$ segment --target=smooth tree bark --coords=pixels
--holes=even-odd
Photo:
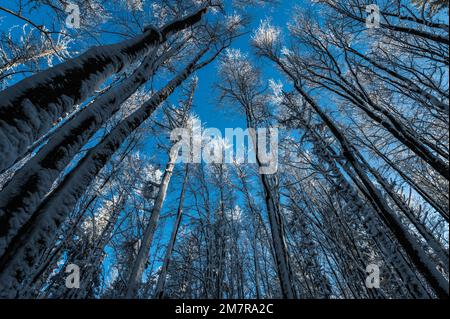
[[[290,257],[286,241],[283,217],[281,212],[278,179],[277,173],[269,175],[262,173],[263,161],[259,147],[266,144],[260,142],[258,134],[254,134],[250,133],[250,137],[255,152],[256,164],[260,172],[260,179],[263,191],[265,204],[267,211],[273,244],[275,261],[275,265],[280,283],[281,292],[282,298],[295,299],[297,294],[294,284],[294,278],[290,262]],[[253,131],[260,126],[269,123],[257,116],[263,107],[264,102],[261,102],[262,97],[259,93],[258,82],[258,74],[240,52],[230,52],[228,56],[223,59],[220,72],[224,83],[218,86],[223,92],[223,96],[227,97],[235,103],[239,104],[243,108],[245,114],[247,127]],[[267,125],[266,129],[271,126]]]
[[[179,205],[177,211],[176,219],[174,223],[170,239],[168,244],[163,262],[158,278],[154,295],[154,299],[162,299],[164,296],[165,285],[167,276],[167,272],[169,267],[172,256],[173,251],[176,241],[178,232],[181,224],[183,213],[184,202],[188,179],[189,175],[189,164],[185,164],[185,175],[182,184],[181,192],[179,200]]]
[[[162,208],[167,194],[167,190],[170,182],[178,155],[178,149],[171,149],[170,151],[168,163],[166,165],[161,182],[159,186],[159,190],[152,209],[150,219],[145,229],[136,259],[133,263],[130,275],[127,284],[127,289],[125,298],[130,299],[139,298],[139,289],[143,273],[144,273],[153,239],[159,220]]]
[[[178,158],[179,150],[177,147],[171,147],[169,151],[169,157],[159,188],[158,193],[151,211],[150,219],[146,227],[136,259],[133,263],[127,284],[127,288],[125,297],[128,299],[138,297],[139,288],[148,258],[153,239],[159,220],[164,202],[166,197],[169,184],[172,177],[176,162]],[[186,181],[188,174],[187,168],[183,185],[183,190],[181,195],[180,204],[177,214],[177,218],[167,252],[171,254],[176,236],[181,221],[182,213],[182,199],[184,199],[184,190],[186,186]],[[195,90],[197,83],[195,79],[191,87],[190,94],[183,110],[184,114],[179,125],[184,126],[187,122],[192,103]],[[165,276],[169,261],[165,259],[163,266],[166,265],[166,269],[159,274]],[[165,256],[170,259],[170,254]],[[164,284],[161,280],[160,285]]]

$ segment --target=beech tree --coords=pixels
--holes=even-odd
[[[421,299],[448,298],[449,258],[448,224],[449,220],[448,1],[342,1],[320,0],[293,5],[283,1],[249,0],[224,1],[214,0],[113,1],[93,0],[25,0],[0,5],[0,23],[6,23],[0,34],[0,298],[61,299]],[[281,16],[273,10],[290,13]]]

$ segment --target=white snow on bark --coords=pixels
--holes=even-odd
[[[54,240],[59,227],[73,209],[92,181],[129,135],[133,131],[141,125],[166,98],[194,72],[205,64],[195,65],[208,50],[204,49],[174,78],[140,108],[118,124],[109,134],[105,136],[99,144],[92,148],[71,172],[67,175],[63,181],[44,201],[26,224],[22,228],[0,260],[0,285],[4,288],[0,293],[0,298],[14,297],[20,289],[21,282],[29,275],[33,268],[34,262],[39,258],[40,254],[48,248]]]
[[[30,145],[51,129],[54,123],[71,111],[74,106],[84,101],[96,91],[111,75],[120,71],[127,67],[149,52],[154,45],[161,40],[161,35],[158,30],[150,29],[141,36],[112,45],[93,47],[80,56],[25,79],[0,93],[0,170],[7,168],[28,149]]]
[[[44,197],[49,191],[57,178],[73,158],[97,131],[103,125],[119,110],[121,105],[143,84],[152,76],[161,63],[163,63],[176,49],[167,52],[156,58],[154,53],[148,56],[132,75],[117,86],[112,88],[99,97],[92,103],[83,109],[70,120],[62,125],[56,134],[52,136],[46,145],[18,171],[0,193],[0,219],[2,226],[0,230],[0,257],[6,248],[10,241],[32,214]]]

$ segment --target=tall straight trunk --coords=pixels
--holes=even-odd
[[[71,172],[63,180],[50,195],[46,197],[31,218],[13,239],[4,254],[0,259],[0,283],[4,288],[0,293],[0,297],[14,297],[24,277],[28,276],[34,262],[55,240],[55,235],[61,224],[73,209],[90,184],[120,146],[134,130],[138,128],[168,96],[194,72],[209,63],[213,59],[197,64],[208,49],[203,49],[185,68],[163,88],[155,94],[136,111],[122,121],[94,147],[93,147]]]
[[[244,174],[241,169],[237,164],[235,169],[237,170],[239,179],[240,179],[245,200],[250,211],[256,223],[254,227],[258,227],[257,228],[258,233],[261,228],[263,232],[264,238],[267,242],[270,253],[275,261],[275,255],[273,245],[270,240],[270,236],[269,231],[263,219],[260,211],[256,205],[249,189],[249,186],[247,181],[245,178]]]
[[[252,246],[253,254],[252,258],[254,269],[254,273],[255,291],[255,295],[256,299],[260,300],[262,296],[261,291],[259,279],[260,273],[259,266],[259,262],[257,246],[257,233],[255,228],[255,233],[252,239]]]
[[[296,219],[298,231],[301,237],[300,248],[303,256],[302,256],[309,268],[305,269],[311,282],[311,287],[314,292],[312,296],[313,298],[327,299],[330,297],[331,293],[330,285],[328,279],[324,273],[318,258],[317,250],[312,233],[308,226],[304,211],[300,209],[295,209],[299,207],[297,203],[294,204],[294,211],[297,217]],[[291,186],[286,186],[291,194],[290,198],[291,202],[296,200]]]
[[[241,182],[242,186],[242,191],[244,195],[245,201],[253,217],[253,224],[254,232],[252,240],[253,259],[255,288],[256,299],[261,299],[262,295],[262,289],[260,281],[261,272],[260,268],[257,243],[258,239],[258,234],[261,229],[269,247],[270,252],[273,259],[275,260],[275,256],[273,246],[268,238],[270,238],[269,233],[263,220],[260,212],[255,205],[253,198],[251,197],[247,181],[245,178],[244,174],[239,165],[236,165],[237,175]],[[264,285],[264,280],[261,284]]]
[[[366,103],[360,100],[361,101],[356,101],[355,105],[365,112],[370,118],[381,125],[399,141],[409,149],[422,160],[429,165],[445,179],[449,180],[449,166],[440,156],[433,153],[433,150],[439,154],[443,152],[437,149],[427,141],[418,136],[407,127],[387,110],[377,105],[377,104],[370,100]],[[379,112],[382,116],[378,115],[367,107],[369,105],[375,110]]]
[[[179,291],[177,292],[177,296],[181,299],[185,299],[192,298],[191,294],[190,289],[192,285],[191,281],[192,275],[192,268],[191,247],[192,243],[191,238],[187,240],[188,251],[187,252],[187,256],[185,255],[182,256],[183,265],[184,265],[183,269],[179,270],[183,273],[182,274],[179,287],[180,287]]]
[[[115,87],[111,88],[106,92],[64,124],[58,130],[34,157],[29,160],[13,177],[4,187],[0,193],[0,256],[19,229],[31,216],[44,197],[50,190],[56,179],[80,150],[98,130],[104,124],[119,110],[121,105],[142,85],[147,82],[161,65],[181,48],[183,44],[179,44],[155,58],[157,48],[149,54],[131,76]]]
[[[316,145],[318,149],[317,154],[330,168],[330,174],[324,177],[330,181],[337,191],[345,200],[349,204],[348,210],[356,215],[361,215],[364,224],[370,234],[378,245],[385,260],[393,266],[399,269],[399,274],[403,280],[404,284],[406,285],[416,298],[428,298],[428,294],[418,280],[408,264],[404,259],[399,250],[394,247],[391,242],[385,231],[381,231],[382,224],[378,220],[376,213],[369,209],[361,199],[352,185],[346,179],[340,171],[329,152],[327,147],[320,137],[313,133]]]
[[[391,184],[387,181],[374,169],[370,165],[363,157],[360,157],[361,160],[385,191],[415,228],[418,232],[425,240],[428,245],[433,249],[435,254],[442,263],[444,268],[448,273],[449,263],[449,257],[448,252],[438,240],[434,236],[416,215],[415,213],[403,199],[400,195],[395,192]]]
[[[213,299],[220,299],[224,298],[224,283],[225,271],[224,267],[225,265],[226,241],[225,234],[228,228],[225,222],[225,212],[224,189],[223,183],[217,184],[219,191],[219,203],[218,208],[213,210],[212,237],[210,248],[211,254],[211,263],[210,270],[211,284],[212,284],[210,293]],[[214,172],[221,176],[218,178],[221,180],[225,179],[223,175],[224,171],[223,164],[218,164],[214,167],[218,169]]]
[[[115,114],[119,111],[122,104],[142,85],[149,80],[159,66],[177,50],[175,48],[157,58],[154,56],[155,52],[149,55],[131,76],[118,86],[111,88],[92,103],[82,110],[61,126],[58,130],[40,150],[20,169],[16,173],[0,192],[0,257],[11,240],[21,227],[31,216],[59,176],[74,157],[97,131]]]
[[[282,297],[286,299],[296,299],[296,294],[292,270],[290,263],[290,259],[286,242],[285,236],[284,223],[281,215],[278,197],[273,197],[272,193],[275,186],[270,177],[261,174],[261,180],[263,185],[264,195],[264,200],[266,204],[274,249],[275,260],[275,264],[281,288]]]
[[[400,195],[395,192],[388,181],[383,177],[380,174],[377,170],[373,168],[359,152],[356,152],[356,155],[369,173],[374,176],[378,183],[394,202],[403,214],[415,228],[433,250],[438,259],[443,263],[443,267],[448,271],[448,260],[449,258],[448,253],[442,245],[419,219],[414,212],[409,206],[401,197]],[[360,187],[360,182],[355,178],[353,173],[346,165],[341,163],[341,165],[349,176],[357,183],[361,191],[364,187]],[[338,158],[337,155],[331,147],[328,147],[328,150],[332,156]],[[365,196],[369,198],[367,191],[364,192]]]
[[[395,163],[379,150],[376,146],[371,144],[367,146],[372,150],[388,165],[397,173],[398,173],[401,178],[408,183],[412,189],[413,189],[448,222],[449,220],[449,215],[448,204],[444,207],[432,196],[416,181],[407,174]],[[448,196],[447,199],[448,202]]]
[[[335,259],[339,266],[348,286],[355,298],[377,298],[382,295],[380,291],[367,289],[362,284],[365,280],[366,274],[365,269],[366,265],[365,258],[368,254],[358,244],[359,240],[354,234],[361,231],[362,217],[359,211],[354,212],[350,209],[342,209],[338,204],[337,207],[330,207],[330,211],[319,209],[320,214],[324,215],[326,226],[321,223],[317,217],[312,218],[310,215],[303,215],[304,218],[307,218],[309,223],[314,224],[318,230],[322,232],[327,242],[339,253],[339,258]],[[308,211],[315,211],[310,202],[312,199],[301,192],[291,187],[294,211],[298,211],[302,215],[304,209],[297,203],[304,203]],[[320,171],[333,187],[333,191],[337,188],[335,182],[329,177],[335,173],[326,174],[327,169],[321,166]],[[313,270],[311,276],[321,273]],[[342,195],[336,197],[338,201]],[[312,284],[313,288],[319,285]],[[302,127],[307,127],[303,124]],[[345,247],[344,251],[342,247]]]
[[[184,180],[183,181],[182,186],[177,213],[177,216],[173,228],[162,266],[158,279],[154,296],[155,299],[162,299],[164,295],[164,291],[167,274],[171,259],[173,250],[176,240],[179,228],[181,224],[184,202],[185,194],[189,172],[189,166],[190,165],[186,164]]]
[[[260,179],[263,187],[264,199],[267,211],[271,233],[273,244],[276,270],[280,282],[281,294],[284,299],[295,299],[297,295],[294,283],[294,277],[292,271],[288,249],[286,242],[284,224],[281,213],[280,200],[278,190],[278,178],[276,174],[271,176],[264,174],[260,174]],[[256,120],[253,115],[252,105],[243,105],[246,111],[248,127],[255,127]],[[256,160],[258,168],[262,168],[262,163],[260,158],[258,149],[259,145],[258,136],[256,135],[251,136],[256,155]]]
[[[0,172],[11,166],[35,141],[50,130],[54,122],[72,111],[74,106],[84,101],[108,79],[111,75],[120,71],[147,55],[153,47],[165,41],[170,35],[198,22],[207,11],[207,6],[192,14],[168,24],[160,29],[148,28],[141,36],[112,45],[93,47],[80,56],[42,72],[25,79],[0,93]]]
[[[162,207],[166,197],[167,191],[173,172],[178,155],[178,150],[172,149],[169,155],[169,160],[166,166],[159,188],[158,194],[151,212],[151,216],[147,226],[146,226],[137,257],[134,261],[127,284],[127,289],[125,297],[129,299],[138,297],[138,291],[148,258],[153,239],[159,220]]]
[[[351,145],[345,136],[334,122],[304,90],[296,77],[285,67],[280,60],[273,58],[274,62],[284,71],[293,82],[295,90],[299,93],[328,127],[341,146],[344,156],[348,162],[353,168],[366,189],[370,200],[379,213],[381,219],[386,227],[391,231],[395,238],[407,254],[418,271],[424,276],[428,283],[433,289],[437,296],[444,298],[448,298],[449,291],[448,282],[436,268],[436,265],[432,263],[423,248],[402,224],[398,217],[391,209],[386,202],[377,188],[368,177],[354,154],[356,151]]]
[[[313,73],[323,79],[331,82],[344,92],[341,92],[334,88],[330,88],[328,85],[322,84],[323,87],[344,98],[361,110],[372,120],[380,125],[394,137],[422,160],[429,165],[445,179],[449,180],[449,165],[441,158],[448,154],[437,148],[425,139],[421,138],[417,134],[407,127],[390,112],[373,101],[364,91],[361,87],[358,88],[347,80],[342,74],[338,74],[340,82],[330,77],[319,75],[313,71]],[[284,65],[285,72],[290,72]],[[438,153],[434,155],[433,151]]]
[[[178,155],[178,149],[172,148],[169,152],[169,160],[166,167],[155,203],[152,210],[150,220],[145,230],[143,239],[137,256],[134,262],[127,285],[126,298],[133,298],[137,297],[138,292],[141,279],[151,246],[154,234],[156,230],[160,215],[161,210],[166,196],[168,186],[170,182]],[[170,258],[172,252],[174,243],[181,221],[184,197],[185,189],[188,176],[188,164],[186,164],[186,170],[183,184],[183,188],[180,199],[177,217],[171,239],[167,251],[170,255],[165,257]],[[190,89],[189,96],[183,107],[183,114],[180,122],[175,123],[175,126],[182,126],[186,125],[189,115],[190,110],[192,106],[195,90],[197,86],[197,80],[195,79],[192,84]],[[165,258],[164,264],[168,267],[168,263]],[[164,286],[164,281],[160,283]],[[162,270],[159,280],[161,279]],[[164,271],[167,272],[167,267]]]

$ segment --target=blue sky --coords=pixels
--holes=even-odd
[[[199,88],[196,93],[195,103],[196,107],[195,110],[203,121],[205,121],[209,127],[216,127],[220,129],[227,127],[245,127],[245,120],[240,116],[232,116],[231,112],[218,111],[219,109],[215,104],[216,95],[211,95],[211,89],[217,79],[217,61],[198,72],[199,80]],[[248,27],[249,31],[257,28],[262,20],[269,19],[276,25],[284,28],[292,14],[292,8],[308,1],[282,0],[280,4],[272,8],[264,8],[252,9],[249,13],[252,17],[251,23]],[[281,79],[280,75],[270,62],[266,60],[261,60],[254,57],[250,43],[252,34],[248,33],[235,40],[230,48],[239,49],[244,52],[248,52],[252,62],[263,70],[265,80],[272,79]]]
[[[223,133],[226,128],[235,128],[240,127],[245,128],[245,119],[241,113],[235,112],[236,108],[231,108],[227,105],[217,106],[217,92],[214,88],[214,84],[217,80],[217,60],[198,72],[199,83],[195,95],[193,111],[197,114],[205,126],[219,128]],[[276,8],[262,8],[252,9],[249,13],[252,18],[251,23],[246,30],[250,32],[235,40],[231,47],[248,53],[253,63],[262,69],[265,81],[272,79],[278,80],[282,78],[271,63],[265,60],[260,60],[254,57],[250,46],[251,31],[257,28],[260,22],[265,19],[269,19],[277,26],[284,28],[291,15],[293,6],[306,6],[302,2],[291,0],[283,0]],[[173,212],[176,205],[180,187],[178,176],[173,177],[162,215]],[[150,137],[143,152],[163,168],[167,159],[166,155],[154,147],[154,140]],[[0,30],[5,31],[16,25],[23,26],[23,21],[1,11],[0,12]],[[44,10],[34,11],[29,14],[26,11],[22,14],[39,25],[44,25],[48,22],[47,17],[48,13]],[[167,239],[171,230],[171,220],[165,220],[167,227],[161,227],[163,238]],[[12,10],[16,9],[13,1],[0,0],[0,5]],[[86,49],[86,45],[74,42],[71,48],[81,53]],[[101,39],[106,43],[113,43],[120,40],[112,35],[107,35]],[[178,96],[176,92],[169,100],[175,105],[178,101]],[[17,37],[21,29],[17,28],[13,31]],[[110,262],[106,262],[104,267],[109,267]],[[43,68],[47,67],[43,63]],[[21,80],[19,76],[16,80]],[[190,200],[186,199],[188,204]]]
[[[216,79],[217,63],[216,61],[198,72],[199,80],[199,85],[195,99],[195,112],[200,116],[201,120],[210,127],[215,127],[220,128],[242,126],[244,123],[240,117],[232,118],[230,112],[221,112],[216,106],[215,92],[212,88]],[[255,29],[259,24],[261,20],[270,18],[276,26],[284,27],[291,15],[293,6],[307,6],[308,1],[283,0],[275,7],[261,7],[249,9],[247,13],[253,18],[247,31]],[[0,10],[0,30],[4,32],[15,26],[22,26],[25,22],[17,18]],[[24,16],[29,18],[38,25],[45,25],[49,23],[47,9],[41,9],[41,10],[23,13]],[[279,80],[279,75],[267,61],[262,61],[254,60],[253,62],[261,67],[266,75],[266,79],[274,78]],[[245,52],[252,52],[249,43],[251,34],[246,34],[234,41],[232,48],[238,48]],[[7,8],[15,11],[17,8],[14,1],[6,0],[0,0],[0,5]],[[72,45],[72,49],[81,53],[85,50],[87,44],[74,42]],[[101,39],[105,43],[113,43],[120,40],[112,35],[105,34]],[[20,27],[13,30],[13,35],[17,38],[20,34]],[[22,77],[17,77],[13,80],[18,81]],[[231,11],[229,5],[226,8]],[[47,28],[52,29],[51,24]],[[44,62],[43,68],[47,67]],[[55,65],[59,61],[54,61]],[[117,8],[109,8],[112,10]],[[227,12],[229,14],[233,12]]]
[[[223,132],[228,128],[245,128],[245,120],[241,112],[237,112],[236,108],[226,104],[217,106],[217,90],[213,89],[217,80],[217,71],[218,61],[216,61],[198,72],[199,83],[195,94],[193,111],[198,115],[204,126],[217,128]],[[269,19],[275,25],[282,28],[284,36],[286,36],[286,25],[292,16],[294,7],[300,7],[306,11],[313,6],[312,1],[280,0],[276,7],[260,7],[249,9],[248,13],[252,18],[251,23],[247,28],[248,33],[236,40],[231,47],[247,53],[253,63],[263,71],[263,79],[266,83],[270,78],[280,82],[283,78],[272,63],[265,59],[261,60],[253,55],[250,43],[252,30],[256,29],[262,20]],[[155,138],[149,134],[145,139],[146,143],[142,151],[149,159],[152,164],[164,169],[167,159],[167,153],[155,146]],[[180,176],[175,175],[172,179],[162,213],[162,217],[176,211],[180,189]],[[14,38],[19,38],[23,21],[0,10],[0,31],[7,32],[14,26],[20,27],[12,29]],[[320,105],[333,117],[339,119],[340,124],[348,124],[348,119],[338,117],[335,106],[330,96],[322,93],[315,95]],[[160,222],[157,234],[153,242],[152,258],[155,254],[155,248],[158,237],[166,241],[172,229],[173,219],[165,219]],[[50,22],[48,9],[29,12],[25,10],[22,14],[33,21],[38,25],[45,25]],[[96,42],[76,40],[71,45],[71,49],[81,53]],[[100,39],[104,44],[117,42],[122,40],[116,35],[106,33]],[[0,0],[0,5],[15,11],[18,0]],[[253,178],[252,194],[256,199],[260,189],[257,184],[258,175]],[[157,87],[164,85],[167,78],[162,79],[156,76]],[[174,104],[178,103],[179,97],[177,92],[169,100]],[[119,7],[109,6],[108,10],[114,10],[113,15],[124,9]],[[237,194],[236,204],[243,206],[242,195]],[[114,32],[110,24],[106,23],[101,28]],[[187,208],[193,201],[193,197],[188,195],[186,202]],[[111,266],[111,257],[104,264],[105,270]],[[212,191],[212,201],[218,202],[218,195]],[[195,210],[186,208],[185,213],[190,214],[196,214]],[[376,162],[369,157],[368,162],[376,166]],[[227,6],[228,14],[232,14],[229,4]],[[47,68],[46,62],[42,61],[42,68]],[[186,216],[183,221],[187,223],[190,219]],[[362,49],[369,44],[363,42]],[[20,81],[21,75],[13,80]],[[319,14],[312,7],[313,14]],[[178,165],[178,173],[183,166]],[[96,142],[92,142],[87,145],[91,146]],[[157,254],[165,253],[164,249]],[[224,0],[228,3],[232,0]],[[285,87],[289,88],[287,82]],[[294,138],[298,135],[292,134]],[[136,33],[140,32],[136,28]],[[158,261],[155,266],[159,265]]]

